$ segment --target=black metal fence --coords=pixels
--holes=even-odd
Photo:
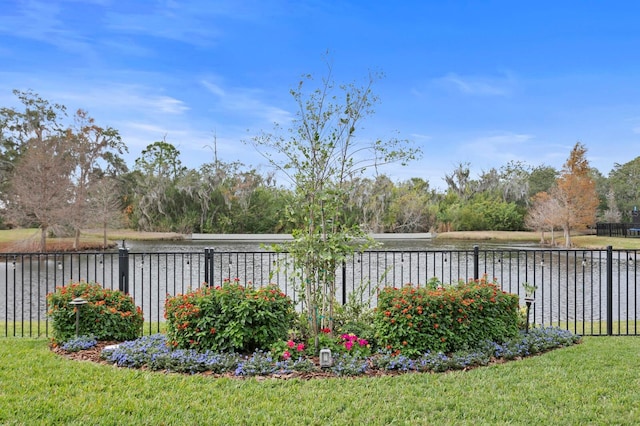
[[[640,237],[640,223],[637,223],[596,223],[596,236],[621,237]]]
[[[631,250],[534,250],[516,249],[481,250],[477,246],[472,250],[405,251],[369,251],[356,254],[336,270],[337,300],[343,303],[350,297],[375,307],[377,290],[385,286],[423,285],[433,278],[445,284],[486,276],[496,281],[504,291],[519,294],[523,303],[525,282],[537,286],[531,320],[537,324],[558,326],[583,335],[637,335],[640,314],[638,252]],[[122,290],[130,294],[144,311],[146,332],[158,332],[164,319],[164,303],[167,296],[185,292],[209,283],[213,285],[235,279],[252,288],[274,282],[298,304],[298,283],[288,254],[271,252],[218,252],[212,249],[197,252],[135,253],[122,249],[117,252],[30,254],[22,253],[0,254],[0,336],[48,336],[51,326],[47,317],[46,295],[60,286],[79,281],[98,282],[105,288]]]

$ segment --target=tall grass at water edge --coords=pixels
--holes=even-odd
[[[466,371],[432,374],[408,374],[392,377],[303,380],[214,378],[202,375],[191,376],[115,368],[111,366],[69,360],[50,352],[45,339],[0,339],[0,424],[280,424],[284,425],[369,424],[421,424],[640,424],[640,341],[633,337],[586,337],[581,344],[524,359]]]

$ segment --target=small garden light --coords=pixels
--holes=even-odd
[[[320,368],[326,368],[331,366],[332,364],[332,357],[331,350],[327,348],[325,348],[320,350],[319,357]]]
[[[79,335],[79,326],[80,312],[80,308],[84,305],[88,303],[88,301],[80,297],[76,297],[78,298],[74,298],[71,302],[68,302],[75,308],[76,312],[76,320],[75,324],[76,328],[76,337],[80,336]]]
[[[525,290],[525,297],[524,299],[526,304],[527,310],[526,314],[527,316],[525,328],[525,331],[528,335],[529,329],[529,325],[530,309],[532,304],[535,303],[535,298],[534,294],[538,287],[535,285],[531,285],[525,282],[523,286]]]

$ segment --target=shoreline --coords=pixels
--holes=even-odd
[[[540,233],[528,231],[456,231],[440,233],[377,233],[369,234],[377,241],[394,241],[403,240],[422,241],[494,241],[529,242],[538,244],[542,247],[551,247],[549,233],[545,233],[545,243],[540,245]],[[293,238],[290,234],[181,234],[173,232],[147,232],[122,229],[114,229],[108,231],[107,235],[109,248],[117,247],[122,240],[137,241],[205,241],[236,242],[259,241],[269,243],[289,241]],[[0,230],[0,253],[37,253],[36,245],[39,240],[39,231],[35,229],[14,229],[10,230]],[[608,246],[612,246],[616,249],[640,250],[640,238],[606,237],[600,237],[593,235],[577,234],[572,237],[573,249],[604,249]],[[89,229],[82,232],[80,247],[79,251],[103,250],[101,230]],[[47,238],[47,253],[73,251],[73,238],[67,237],[60,238]],[[562,243],[561,235],[556,235],[556,243]]]
[[[200,234],[185,234],[185,240],[204,241],[252,241],[259,240],[265,242],[276,242],[289,241],[293,240],[292,234]],[[428,233],[408,233],[402,234],[378,233],[368,234],[376,240],[382,241],[411,239],[412,240],[430,240],[434,238],[434,234]]]

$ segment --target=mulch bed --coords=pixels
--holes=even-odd
[[[319,363],[319,359],[316,357],[312,359],[319,371],[309,372],[295,372],[284,374],[276,374],[268,376],[254,376],[250,377],[236,376],[232,371],[224,374],[215,374],[210,372],[196,373],[200,375],[213,377],[217,378],[222,377],[237,379],[248,379],[255,378],[256,380],[275,379],[294,379],[294,378],[306,380],[316,379],[339,378],[384,377],[395,376],[408,373],[397,371],[378,370],[373,368],[368,368],[366,373],[356,376],[338,376],[332,372],[320,370]],[[100,354],[105,346],[120,343],[115,341],[99,341],[97,345],[89,349],[75,352],[68,352],[59,347],[51,347],[51,350],[58,355],[74,361],[80,361],[91,362],[104,365],[114,365],[101,358]],[[182,374],[171,372],[165,371],[165,373],[178,374]],[[184,375],[190,375],[185,372]]]

